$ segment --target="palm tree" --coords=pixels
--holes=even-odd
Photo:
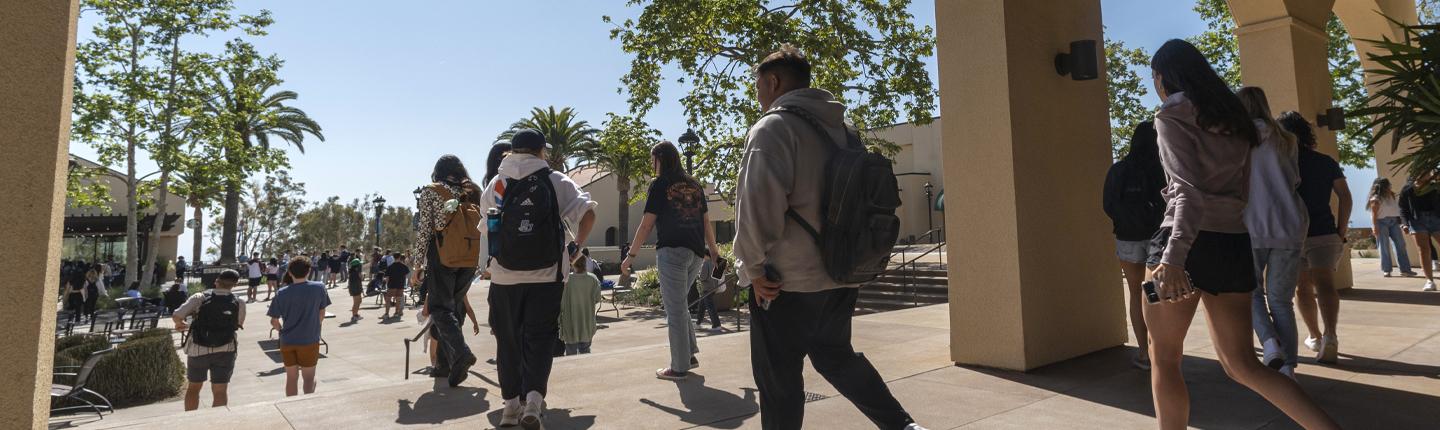
[[[320,125],[301,110],[286,104],[299,98],[295,91],[272,91],[280,82],[274,73],[279,64],[273,57],[260,57],[251,46],[242,42],[227,43],[227,53],[233,56],[230,65],[216,83],[217,94],[208,107],[217,117],[222,117],[234,144],[225,146],[225,162],[244,173],[238,178],[232,177],[226,184],[224,203],[225,207],[222,231],[220,263],[231,263],[235,261],[236,234],[238,227],[241,187],[249,172],[270,168],[269,157],[264,156],[271,150],[270,139],[274,137],[292,145],[304,154],[303,143],[306,133],[325,141]]]
[[[185,196],[186,204],[192,207],[194,224],[193,229],[192,264],[199,264],[202,260],[202,242],[204,222],[203,211],[218,199],[223,191],[223,183],[213,170],[209,170],[210,164],[199,160],[190,160],[177,173],[177,181],[171,184],[172,192],[177,195]]]
[[[1392,164],[1395,169],[1405,168],[1412,177],[1433,171],[1440,166],[1440,64],[1433,60],[1440,56],[1440,24],[1407,25],[1391,19],[1395,27],[1404,30],[1406,40],[1398,41],[1387,38],[1380,40],[1361,40],[1380,48],[1379,53],[1370,55],[1370,60],[1377,66],[1365,72],[1381,78],[1372,84],[1373,90],[1365,102],[1367,107],[1351,114],[1370,118],[1368,129],[1374,130],[1370,144],[1375,145],[1388,134],[1392,137],[1391,151],[1399,151],[1402,144],[1408,142],[1417,143],[1413,151],[1396,159]]]
[[[596,144],[584,147],[578,157],[615,176],[617,180],[617,189],[620,197],[617,202],[618,220],[617,242],[622,243],[630,239],[628,232],[631,195],[635,180],[642,178],[650,173],[649,150],[659,139],[660,134],[641,119],[611,113]]]
[[[594,145],[599,131],[589,125],[588,121],[578,120],[576,111],[568,107],[558,110],[553,106],[544,109],[537,107],[533,108],[529,117],[513,123],[508,130],[499,135],[498,140],[510,140],[516,132],[525,129],[535,129],[545,136],[546,140],[553,148],[546,150],[546,159],[552,169],[561,172],[568,171],[569,159],[582,153],[586,147]]]

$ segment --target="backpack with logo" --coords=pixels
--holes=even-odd
[[[889,261],[899,234],[899,218],[894,214],[900,203],[898,182],[895,178],[891,160],[880,154],[866,150],[857,132],[846,127],[847,142],[837,143],[817,118],[801,108],[783,105],[768,113],[788,113],[807,122],[833,149],[826,164],[821,201],[821,218],[819,228],[810,224],[791,208],[785,213],[815,240],[821,251],[820,257],[830,278],[840,284],[857,284],[872,281],[888,269]]]
[[[479,205],[467,197],[471,191],[466,189],[458,197],[442,184],[435,184],[431,186],[444,202],[455,198],[459,203],[454,211],[448,214],[445,226],[437,230],[433,237],[440,262],[443,266],[451,268],[473,268],[479,266],[480,249],[483,244],[480,227],[483,217]]]
[[[235,340],[235,333],[238,328],[238,310],[239,306],[234,296],[229,294],[221,295],[208,291],[203,294],[203,300],[196,315],[196,319],[190,326],[190,340],[198,345],[208,347],[219,347],[227,345]]]
[[[532,271],[555,267],[562,259],[564,227],[559,212],[558,196],[550,179],[551,169],[543,168],[523,178],[505,180],[505,192],[500,209],[499,253],[495,257],[499,264],[506,269],[517,271]]]

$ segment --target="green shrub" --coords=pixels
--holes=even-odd
[[[633,306],[654,307],[659,307],[661,304],[661,298],[659,286],[658,274],[658,270],[649,270],[636,274],[637,279],[634,286],[631,291],[620,293],[617,297],[617,301]]]
[[[105,396],[117,407],[123,407],[147,404],[175,397],[182,391],[184,366],[174,348],[174,342],[169,329],[161,328],[139,332],[118,346],[117,350],[102,358],[96,366],[86,387]],[[88,335],[76,335],[59,339],[56,343],[55,366],[81,365],[91,353],[109,347],[109,343],[104,336]]]
[[[54,366],[77,366],[82,365],[84,361],[92,352],[107,348],[110,344],[104,336],[98,335],[83,334],[63,337],[56,341],[54,359]]]

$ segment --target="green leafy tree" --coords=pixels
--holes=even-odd
[[[649,149],[660,140],[660,133],[639,118],[610,113],[596,144],[589,148],[581,155],[581,159],[594,165],[616,177],[619,196],[617,203],[618,224],[617,240],[623,241],[628,240],[629,209],[645,177],[651,172]]]
[[[271,146],[272,138],[288,143],[303,153],[306,134],[324,141],[321,126],[303,111],[288,104],[299,98],[297,92],[276,89],[282,82],[277,75],[283,62],[274,56],[262,56],[247,42],[237,40],[227,43],[224,64],[220,71],[212,76],[212,90],[215,95],[206,110],[226,129],[222,161],[227,164],[229,175],[225,191],[220,260],[223,264],[234,262],[239,219],[241,185],[249,174],[256,172],[269,172],[289,166],[284,150]]]
[[[233,5],[231,0],[84,0],[82,13],[94,14],[98,22],[92,29],[92,35],[77,45],[72,131],[73,140],[89,143],[96,149],[102,165],[125,165],[125,176],[121,179],[126,189],[126,284],[139,280],[148,283],[153,275],[148,262],[140,263],[138,220],[149,193],[141,193],[144,177],[137,175],[136,164],[143,153],[158,165],[160,177],[154,188],[159,194],[155,199],[157,220],[164,219],[170,175],[180,164],[179,148],[183,140],[193,134],[191,123],[204,92],[198,89],[198,79],[211,65],[204,56],[181,49],[187,37],[238,27],[251,31],[268,23],[268,13],[255,16],[232,16]],[[157,221],[150,232],[150,245],[144,254],[149,261],[155,258],[158,232],[163,223]]]
[[[1189,39],[1210,59],[1217,70],[1233,87],[1239,88],[1241,84],[1238,43],[1235,35],[1236,23],[1225,0],[1197,0],[1194,9],[1207,24],[1207,31]],[[1332,15],[1326,25],[1328,58],[1332,82],[1332,95],[1334,106],[1344,108],[1348,114],[1365,108],[1366,89],[1359,59],[1350,36],[1338,18]],[[1370,160],[1374,157],[1367,144],[1373,135],[1371,130],[1360,126],[1365,120],[1353,116],[1347,117],[1347,129],[1337,135],[1340,162],[1345,165],[1360,168],[1370,167]],[[1422,0],[1432,3],[1436,0]]]
[[[642,117],[661,100],[660,82],[669,78],[690,89],[679,99],[689,122],[703,137],[704,149],[697,151],[696,172],[701,179],[717,186],[723,196],[733,189],[746,131],[761,115],[753,90],[753,66],[768,54],[787,43],[803,51],[813,64],[813,86],[831,91],[848,107],[848,120],[861,130],[890,126],[902,120],[923,124],[931,122],[937,99],[935,86],[925,67],[926,59],[934,55],[935,40],[931,27],[917,27],[907,10],[910,0],[800,0],[765,2],[749,0],[629,0],[626,5],[642,8],[638,18],[617,22],[606,16],[602,20],[616,25],[610,34],[632,58],[630,70],[621,78],[622,90],[628,95],[632,113]],[[894,151],[894,145],[871,138],[870,144]],[[678,76],[664,76],[671,70],[678,70]]]
[[[1379,143],[1382,136],[1391,135],[1391,151],[1398,151],[1402,142],[1417,142],[1412,151],[1396,159],[1392,166],[1397,169],[1405,169],[1409,175],[1416,176],[1440,169],[1440,60],[1440,24],[1404,26],[1406,40],[1365,40],[1381,49],[1381,53],[1370,55],[1377,68],[1367,71],[1380,78],[1375,84],[1375,90],[1365,101],[1365,107],[1354,114],[1369,118],[1366,129],[1376,130],[1368,142],[1372,146]]]
[[[1117,159],[1128,153],[1130,138],[1136,126],[1141,122],[1152,119],[1154,115],[1154,108],[1146,103],[1147,90],[1142,75],[1135,69],[1148,70],[1150,59],[1142,48],[1127,48],[1124,43],[1106,39],[1105,46],[1111,132],[1112,156]]]
[[[192,156],[186,158],[186,162],[176,174],[176,180],[170,187],[174,194],[185,196],[186,204],[192,208],[193,212],[191,219],[194,224],[192,228],[192,261],[196,263],[202,261],[202,239],[204,235],[204,211],[213,207],[216,202],[223,192],[223,177],[218,171],[219,165],[206,162],[207,158]]]
[[[546,150],[546,159],[552,170],[566,172],[570,166],[570,160],[584,152],[588,146],[593,146],[600,131],[594,128],[586,121],[578,119],[578,113],[569,107],[558,110],[553,106],[544,109],[537,107],[533,108],[529,116],[513,123],[509,129],[499,135],[498,140],[510,140],[518,130],[535,129],[545,136],[547,143],[553,147]]]
[[[66,195],[68,208],[108,208],[112,202],[109,193],[109,188],[104,181],[97,179],[108,173],[108,169],[101,167],[88,167],[72,160],[67,169]]]

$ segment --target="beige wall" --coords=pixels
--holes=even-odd
[[[927,230],[926,211],[934,205],[927,206],[923,186],[927,182],[932,184],[934,197],[938,197],[944,188],[944,171],[941,165],[941,142],[942,120],[936,117],[930,124],[922,125],[907,123],[869,131],[870,135],[892,142],[901,148],[894,158],[894,170],[898,177],[901,193],[902,206],[896,211],[901,220],[901,241],[909,237],[923,235]],[[933,228],[940,229],[944,224],[944,214],[938,211],[933,211]]]
[[[111,204],[107,207],[75,207],[67,200],[65,208],[65,216],[126,215],[128,199],[124,180],[116,176],[122,173],[107,169],[111,174],[101,174],[92,179],[88,179],[82,182],[99,181],[105,185]],[[181,196],[168,193],[166,210],[170,214],[180,216],[169,229],[161,231],[157,254],[161,259],[173,261],[179,255],[178,238],[183,231],[188,211],[185,199]],[[76,162],[87,168],[104,167],[93,161],[75,158]],[[152,205],[149,211],[142,210],[143,213],[153,214],[155,206]],[[140,231],[142,235],[149,234],[149,231]],[[158,197],[158,193],[150,198]]]
[[[1107,221],[1096,197],[1110,163],[1106,86],[1103,80],[1077,82],[1055,73],[1052,59],[1074,40],[1103,40],[1099,0],[936,0],[940,98],[946,121],[942,126],[942,149],[948,202],[945,218],[948,225],[952,359],[958,363],[1027,370],[1124,343],[1127,338],[1122,293]]]
[[[58,285],[58,266],[64,197],[64,178],[70,123],[77,1],[7,1],[0,16],[0,119],[0,145],[5,155],[6,168],[0,170],[4,204],[0,210],[0,260],[6,261],[7,273],[0,281],[0,288],[6,292],[0,303],[0,327],[5,327],[5,347],[0,349],[0,380],[8,386],[0,391],[0,422],[4,428],[45,428],[48,417],[55,311],[51,289],[41,286]]]

